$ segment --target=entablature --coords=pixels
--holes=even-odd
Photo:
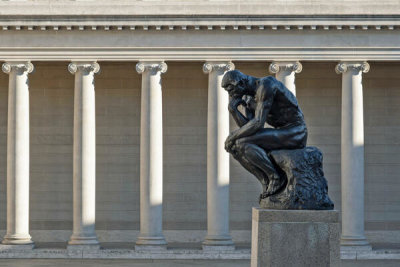
[[[316,61],[365,60],[388,61],[400,60],[400,5],[398,0],[389,0],[377,3],[370,0],[341,1],[337,0],[328,1],[318,0],[302,1],[298,0],[284,1],[279,0],[263,1],[238,0],[228,1],[217,0],[201,1],[158,0],[74,1],[61,0],[57,1],[33,0],[35,1],[0,1],[0,60],[84,60],[123,61],[156,60],[194,61],[217,60],[256,61],[260,60]]]
[[[234,16],[230,15],[206,16],[202,15],[196,16],[157,16],[153,15],[141,16],[117,16],[103,15],[79,16],[75,15],[67,16],[47,16],[45,20],[41,17],[29,15],[12,15],[6,16],[0,15],[0,30],[29,31],[123,31],[184,31],[188,30],[203,31],[220,31],[231,30],[262,31],[291,31],[314,30],[328,31],[355,30],[400,30],[400,15],[375,15],[371,16],[357,15],[302,16],[274,15],[238,15]]]
[[[0,0],[0,15],[5,16],[10,16],[14,15],[23,16],[27,15],[47,17],[52,16],[72,16],[76,15],[81,17],[106,15],[113,16],[146,16],[150,15],[159,16],[237,16],[239,15],[246,16],[274,15],[279,16],[295,15],[306,16],[333,15],[400,15],[400,6],[398,0],[384,0],[380,1],[370,0],[289,0],[285,1],[281,0],[170,0],[115,0],[111,1],[107,0]]]

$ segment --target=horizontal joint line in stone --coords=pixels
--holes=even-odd
[[[151,24],[122,24],[124,25],[112,24],[106,25],[101,23],[97,24],[90,23],[88,24],[69,24],[67,25],[62,23],[49,25],[50,24],[42,25],[40,23],[34,24],[4,24],[0,26],[1,29],[5,31],[11,30],[22,31],[20,30],[37,31],[68,31],[72,30],[85,31],[110,30],[114,31],[131,30],[142,30],[146,31],[151,30],[160,31],[183,30],[202,30],[206,31],[213,30],[218,30],[222,31],[231,30],[241,30],[246,31],[250,30],[255,31],[274,30],[280,30],[285,31],[289,30],[293,31],[306,30],[320,30],[324,31],[329,30],[358,30],[362,31],[369,30],[394,30],[400,29],[400,24],[396,23],[388,24],[350,24],[346,23],[338,24],[295,24],[297,23],[289,24],[274,24],[259,22],[248,24],[232,24],[227,22],[223,24],[192,24],[188,23],[184,24],[175,23],[167,24],[159,24],[155,23]]]

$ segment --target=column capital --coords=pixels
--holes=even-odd
[[[21,72],[25,72],[30,73],[34,70],[34,65],[29,61],[8,61],[2,64],[2,71],[5,73],[9,74],[12,70],[13,69],[15,69]]]
[[[75,74],[78,70],[82,70],[82,71],[90,73],[90,72],[97,73],[98,73],[100,69],[100,65],[96,62],[82,62],[76,61],[78,62],[71,62],[68,66],[68,70],[71,74]]]
[[[288,71],[292,72],[299,73],[302,71],[302,64],[298,61],[289,62],[287,61],[274,61],[270,64],[269,68],[269,72],[275,74],[279,72],[280,71]]]
[[[229,61],[225,61],[227,62],[205,62],[203,66],[203,72],[206,74],[208,74],[213,71],[219,71],[223,72],[233,70],[235,69],[235,65],[231,62]]]
[[[165,73],[167,71],[168,67],[166,63],[162,61],[156,62],[151,62],[141,61],[136,64],[136,71],[140,74],[141,74],[146,71],[157,72]]]
[[[364,72],[362,73],[366,73],[370,70],[370,66],[367,61],[361,62],[347,62],[343,61],[345,62],[340,62],[336,65],[335,70],[337,74],[345,73],[346,72],[350,69],[352,69],[359,72],[360,71]]]

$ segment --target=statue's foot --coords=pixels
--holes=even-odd
[[[259,202],[263,199],[267,198],[269,196],[265,190],[262,194],[260,194],[259,198]]]
[[[262,194],[266,194],[266,197],[268,197],[275,194],[281,189],[285,182],[285,180],[281,178],[277,179],[271,179],[269,184],[268,187],[267,191]]]

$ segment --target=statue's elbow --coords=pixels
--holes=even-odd
[[[262,121],[258,119],[254,119],[254,128],[255,130],[259,130],[263,128],[264,124]]]

